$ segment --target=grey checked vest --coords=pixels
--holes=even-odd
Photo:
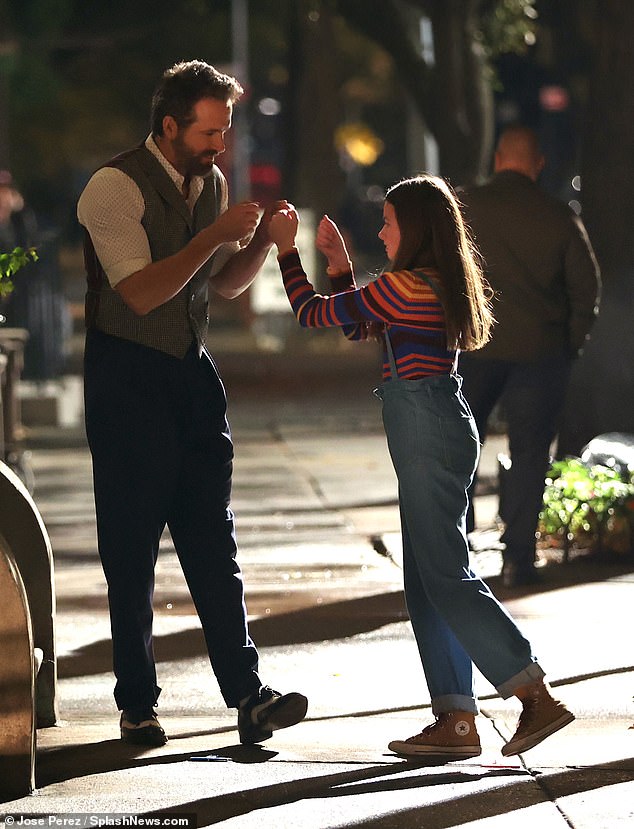
[[[138,317],[111,286],[97,257],[89,234],[85,232],[84,256],[88,283],[85,307],[87,328],[94,327],[108,334],[138,343],[180,358],[184,356],[193,342],[197,341],[199,349],[204,345],[208,327],[208,282],[213,256],[197,272],[178,294],[146,315]],[[207,178],[192,215],[186,202],[160,163],[144,145],[124,153],[106,163],[104,167],[115,167],[128,175],[139,187],[145,203],[142,224],[147,234],[153,262],[162,260],[180,251],[195,234],[214,221],[219,213],[226,184],[222,174],[216,167]]]

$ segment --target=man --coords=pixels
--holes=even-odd
[[[243,92],[238,82],[199,60],[177,64],[165,72],[152,100],[152,132],[143,144],[111,160],[94,174],[78,201],[78,218],[84,227],[88,288],[86,298],[85,401],[86,430],[92,457],[99,551],[107,581],[113,644],[113,660],[122,740],[136,744],[163,745],[167,739],[154,710],[159,694],[152,645],[152,601],[155,565],[161,533],[167,524],[203,628],[210,660],[227,707],[237,707],[240,742],[254,743],[271,737],[273,730],[295,724],[306,715],[307,699],[298,693],[282,695],[260,683],[257,651],[249,635],[230,499],[233,452],[223,385],[205,343],[208,321],[208,288],[226,298],[239,296],[253,281],[271,245],[267,229],[274,207],[260,216],[259,205],[249,202],[228,207],[226,180],[213,162],[225,148],[224,137],[231,124],[233,106]]]
[[[550,447],[558,429],[573,359],[580,353],[597,313],[600,283],[597,262],[581,221],[567,206],[546,194],[536,183],[545,162],[535,133],[526,127],[516,126],[507,128],[500,137],[494,160],[494,174],[490,182],[462,193],[465,215],[484,260],[486,274],[495,292],[494,313],[497,319],[491,340],[482,350],[461,355],[459,370],[464,379],[463,391],[472,409],[482,441],[486,436],[488,418],[496,403],[501,400],[508,429],[511,468],[504,474],[501,516],[505,526],[502,538],[504,545],[503,579],[507,586],[529,584],[537,580],[535,568],[535,535],[542,501]],[[473,516],[471,511],[468,529],[473,529]]]

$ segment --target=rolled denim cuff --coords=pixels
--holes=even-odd
[[[524,685],[532,683],[544,679],[545,673],[537,662],[532,662],[526,668],[503,683],[495,688],[503,699],[507,699],[514,695],[516,689]]]
[[[435,716],[442,713],[446,713],[455,711],[470,712],[477,715],[479,712],[476,700],[472,697],[454,694],[437,697],[432,699],[432,711]]]

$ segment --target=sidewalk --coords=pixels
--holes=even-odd
[[[163,543],[157,573],[155,633],[161,695],[159,715],[171,739],[164,748],[142,751],[120,743],[112,695],[108,619],[103,577],[97,560],[89,458],[80,430],[31,432],[34,496],[50,534],[56,562],[60,727],[38,731],[37,792],[32,796],[0,805],[0,814],[148,815],[156,811],[196,815],[198,825],[264,829],[362,827],[446,827],[610,829],[634,825],[634,659],[631,646],[632,570],[625,567],[598,567],[582,561],[545,567],[545,586],[538,592],[503,590],[497,577],[501,560],[495,549],[494,498],[478,498],[479,548],[473,561],[524,629],[553,684],[578,717],[572,725],[521,757],[504,759],[499,750],[514,729],[518,706],[499,699],[482,677],[476,678],[482,711],[477,723],[484,749],[481,758],[434,767],[397,758],[386,749],[390,739],[409,736],[430,720],[429,702],[402,598],[395,482],[381,430],[379,405],[369,393],[377,368],[369,357],[352,371],[338,351],[287,370],[273,357],[255,364],[239,354],[221,354],[218,359],[229,388],[231,418],[237,450],[233,500],[253,638],[259,646],[263,679],[283,691],[297,689],[309,696],[308,719],[256,748],[238,746],[235,713],[225,709],[206,658],[202,636],[168,536]],[[494,476],[499,439],[486,448],[483,471]],[[389,555],[379,555],[377,539],[383,540]]]

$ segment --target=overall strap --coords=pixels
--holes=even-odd
[[[388,330],[387,324],[384,329],[384,333],[390,369],[392,379],[398,379],[398,371],[394,354]]]
[[[385,340],[391,375],[392,379],[398,379],[398,371],[389,333],[387,324],[384,329]],[[436,287],[431,279],[421,270],[417,270],[416,274],[420,276],[429,286],[440,301]],[[454,360],[450,374],[455,375],[457,371],[459,352],[456,348]]]

